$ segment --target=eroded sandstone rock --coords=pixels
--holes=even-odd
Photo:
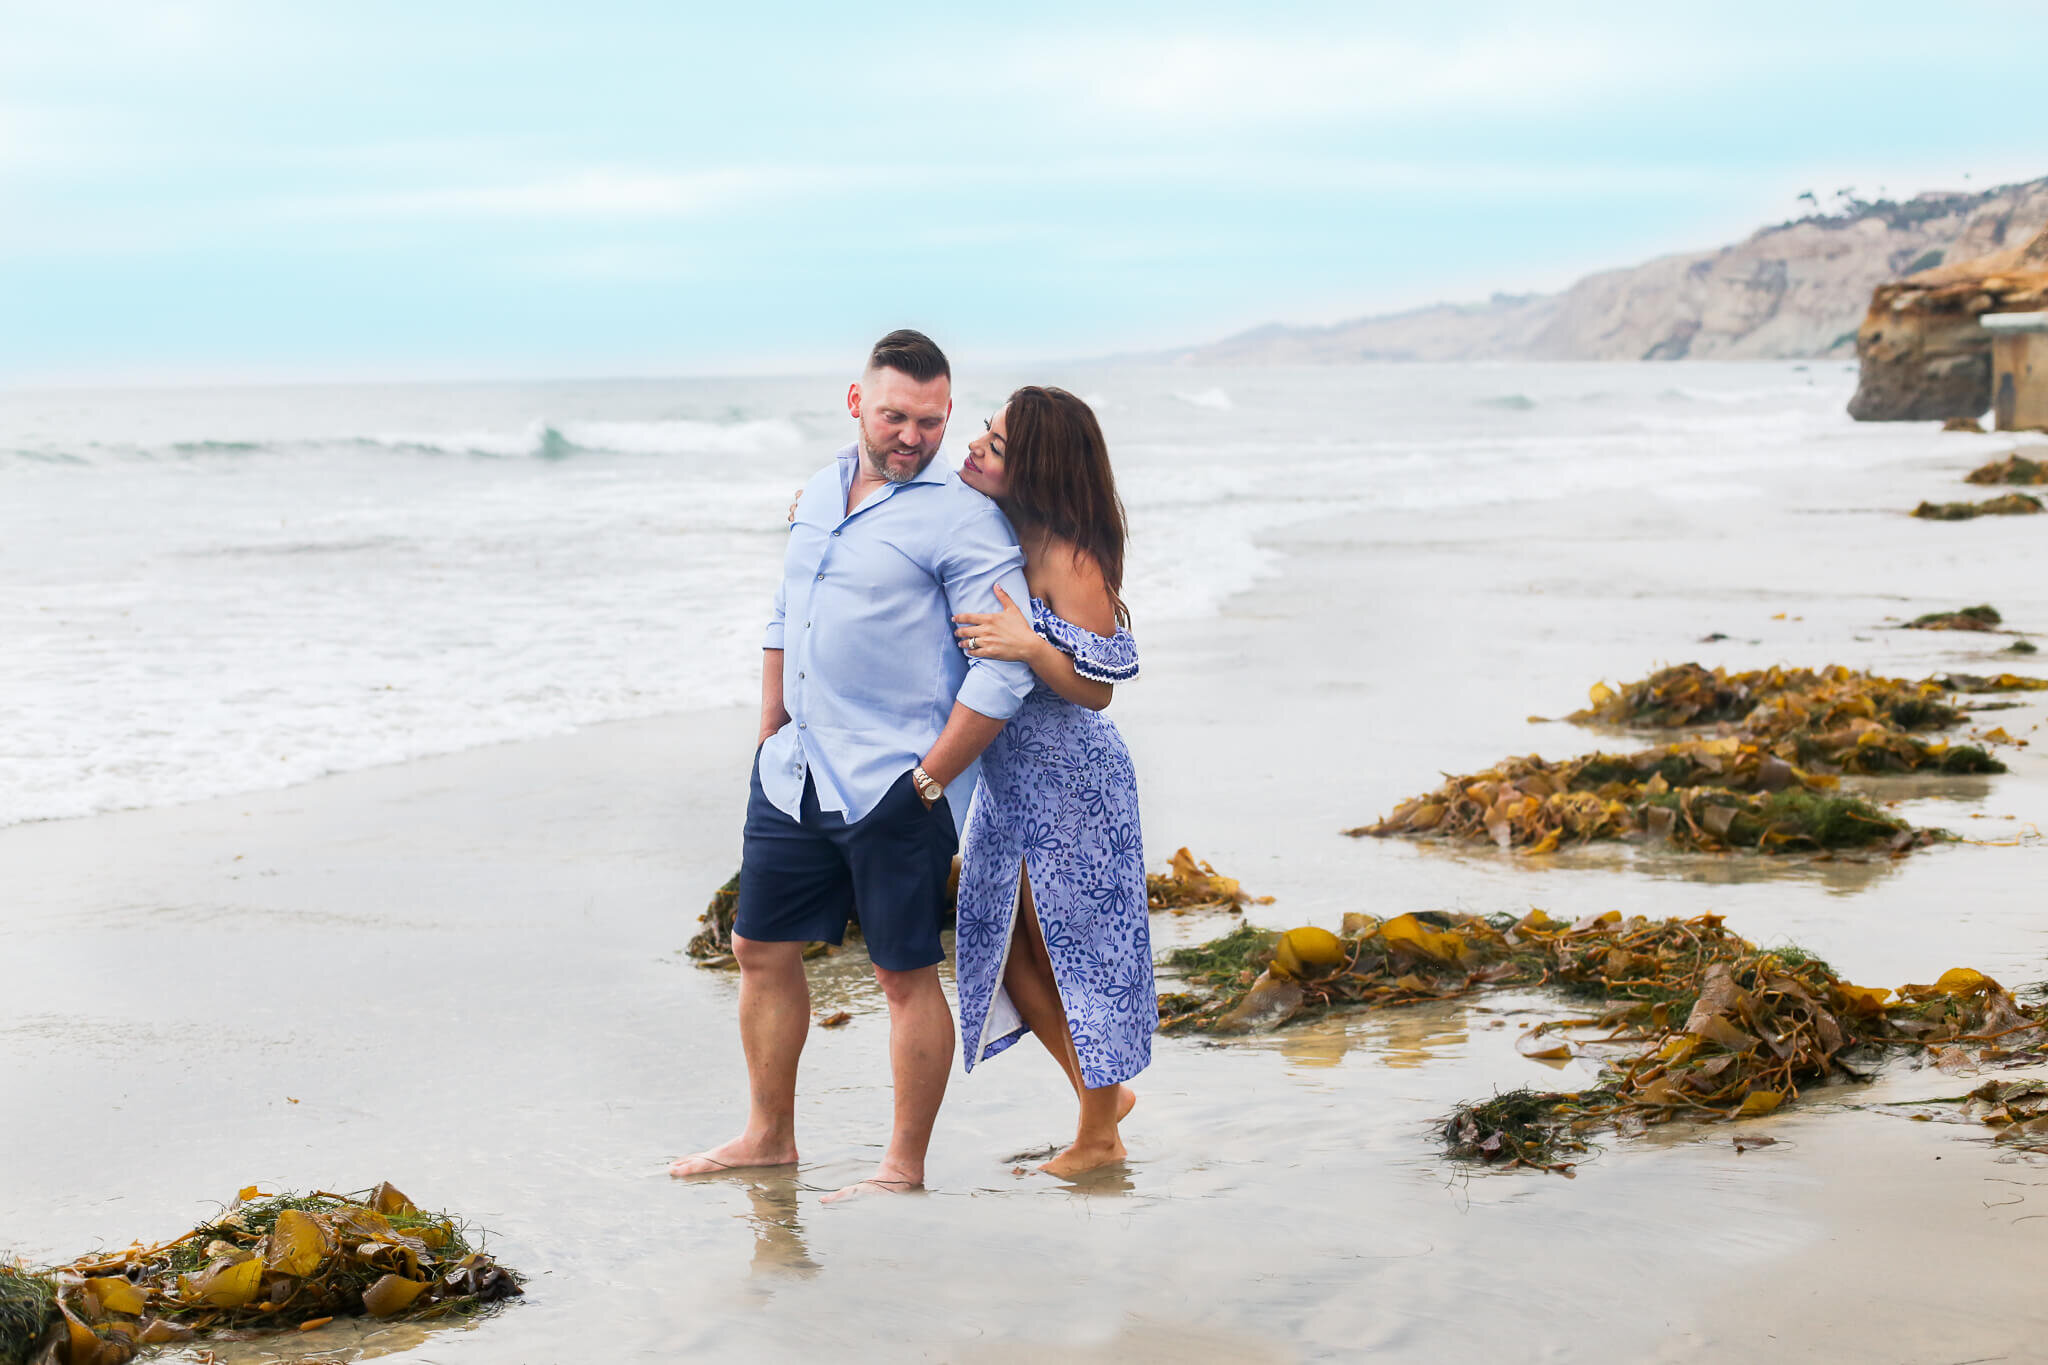
[[[1949,265],[1941,265],[1877,287],[1856,339],[1861,369],[1858,388],[1847,409],[1854,419],[1870,421],[1975,418],[1992,405],[1991,339],[1978,320],[1986,313],[2048,309],[2048,227],[2023,244]]]

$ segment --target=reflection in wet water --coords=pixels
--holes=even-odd
[[[1987,775],[1905,775],[1856,778],[1844,784],[1846,788],[1875,802],[1928,800],[1982,802],[1992,797],[1996,779]]]
[[[1378,1042],[1386,1065],[1397,1068],[1418,1068],[1443,1052],[1462,1047],[1469,1041],[1465,1008],[1423,1009],[1387,1011],[1381,1014]]]
[[[1898,870],[1903,860],[1880,856],[1864,857],[1690,853],[1639,849],[1628,845],[1596,845],[1539,855],[1427,842],[1413,845],[1424,856],[1499,868],[1505,872],[1617,872],[1659,880],[1710,885],[1738,885],[1765,882],[1816,882],[1832,894],[1851,894],[1867,890]],[[1540,896],[1540,882],[1529,889]]]
[[[209,1337],[206,1348],[191,1347],[151,1358],[167,1365],[332,1365],[371,1360],[410,1351],[450,1332],[467,1332],[482,1319],[472,1317],[435,1322],[382,1323],[363,1318],[340,1318],[309,1333],[294,1331],[258,1334],[245,1341]]]
[[[1061,1187],[1070,1193],[1094,1197],[1117,1197],[1132,1194],[1137,1188],[1133,1170],[1127,1161],[1119,1161],[1061,1181]]]
[[[1351,1036],[1340,1020],[1303,1025],[1292,1031],[1279,1034],[1276,1039],[1279,1050],[1295,1065],[1307,1068],[1323,1068],[1339,1066],[1352,1045]]]
[[[794,1175],[775,1177],[748,1177],[744,1183],[750,1209],[739,1217],[748,1223],[756,1238],[749,1272],[754,1276],[792,1276],[804,1278],[817,1274],[821,1267],[812,1258],[804,1237],[800,1216],[802,1185]]]
[[[1415,1068],[1442,1057],[1462,1053],[1472,1040],[1472,1016],[1495,1013],[1466,999],[1405,1005],[1397,1008],[1341,1014],[1297,1025],[1269,1034],[1233,1038],[1213,1044],[1224,1047],[1277,1051],[1299,1069],[1318,1070],[1338,1067],[1355,1054],[1369,1054],[1370,1062],[1394,1068]]]

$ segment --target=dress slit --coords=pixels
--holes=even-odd
[[[1034,1035],[1009,997],[1006,984],[1007,968],[1021,924],[1021,901],[1024,888],[1031,882],[1028,855],[1020,854],[1017,878],[1013,888],[1003,941],[1003,949],[996,968],[994,998],[983,1018],[974,1056],[975,1062],[985,1059],[989,1029],[998,1018],[1007,1017]],[[1066,991],[1060,982],[1057,964],[1049,963],[1056,995],[1059,1000],[1063,1018],[1068,1018]],[[1043,938],[1043,922],[1041,917],[1040,933]]]

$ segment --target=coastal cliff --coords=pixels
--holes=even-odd
[[[2048,228],[2021,245],[1929,269],[1877,287],[1858,333],[1859,384],[1849,406],[1850,416],[1866,421],[1974,418],[1992,405],[1991,339],[1978,320],[1987,313],[2048,309]]]
[[[1484,303],[1445,304],[1320,327],[1271,325],[1173,355],[1190,363],[1350,363],[1374,361],[1780,359],[1850,354],[1874,289],[1901,276],[2011,248],[2048,227],[2048,177],[1976,194],[1930,192],[1905,201],[1848,201],[1841,210],[1763,228],[1741,243],[1710,250],[1664,256],[1633,267],[1596,273],[1555,294],[1498,294]]]

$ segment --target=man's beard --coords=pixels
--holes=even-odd
[[[937,453],[937,447],[933,446],[919,462],[915,468],[901,473],[885,458],[886,452],[879,451],[869,443],[866,433],[862,431],[859,436],[865,466],[871,475],[891,483],[904,484],[913,481],[923,473]]]

